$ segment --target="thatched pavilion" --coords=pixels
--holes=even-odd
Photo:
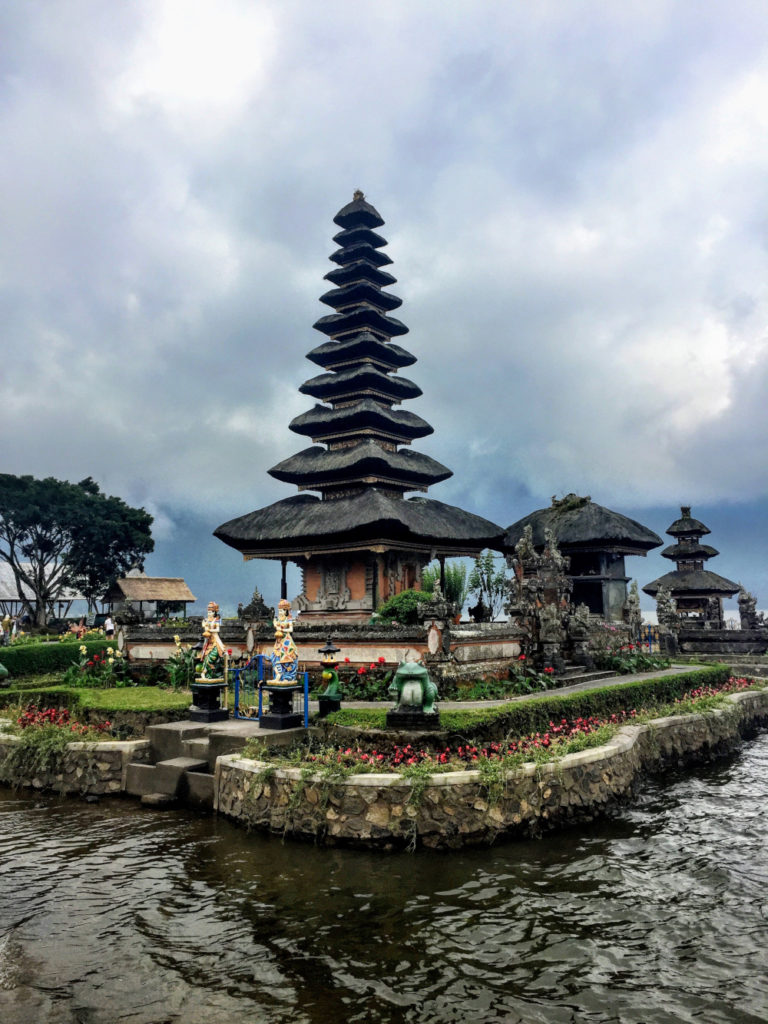
[[[627,597],[628,578],[625,568],[625,557],[633,555],[645,556],[647,552],[664,543],[658,535],[635,520],[593,502],[590,497],[570,494],[560,500],[553,497],[551,507],[533,512],[510,526],[505,535],[506,548],[510,551],[520,539],[526,526],[531,524],[534,545],[539,552],[545,547],[545,529],[550,529],[562,553],[569,558],[568,574],[573,584],[571,599],[572,605],[585,604],[591,612],[611,621],[621,621]]]

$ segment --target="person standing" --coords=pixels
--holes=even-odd
[[[110,613],[108,613],[104,621],[104,626],[105,634],[106,638],[110,639],[114,637],[115,625]]]

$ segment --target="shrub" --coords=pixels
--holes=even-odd
[[[10,645],[0,650],[0,659],[13,678],[59,672],[64,672],[79,661],[79,645],[72,643],[44,643]],[[104,648],[105,642],[103,637],[92,640],[88,640],[83,643],[89,656],[97,654]]]
[[[121,651],[113,644],[101,648],[98,653],[89,653],[86,645],[79,645],[79,656],[78,663],[71,666],[64,675],[62,683],[78,687],[123,687],[131,684],[126,663]]]
[[[386,622],[396,622],[402,625],[413,625],[417,623],[417,608],[419,603],[429,602],[430,595],[424,592],[415,590],[405,590],[399,594],[392,596],[377,609],[376,613],[379,619]]]

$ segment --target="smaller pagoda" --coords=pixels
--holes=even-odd
[[[719,554],[715,548],[701,542],[701,537],[711,532],[703,523],[691,516],[691,506],[681,506],[681,517],[673,522],[666,532],[675,539],[675,543],[665,548],[660,554],[676,563],[676,569],[651,582],[641,589],[656,599],[660,587],[668,590],[675,601],[678,615],[686,627],[704,626],[717,629],[723,627],[724,618],[722,602],[724,597],[733,597],[740,589],[740,585],[704,568],[704,563]]]

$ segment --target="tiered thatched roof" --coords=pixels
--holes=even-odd
[[[503,530],[491,522],[435,500],[403,498],[408,491],[422,491],[452,475],[452,471],[431,457],[410,449],[411,442],[432,433],[432,427],[416,413],[393,408],[422,394],[419,386],[397,372],[415,362],[415,356],[391,340],[408,332],[406,325],[388,313],[402,305],[399,298],[384,290],[397,280],[381,268],[392,261],[381,251],[387,241],[374,230],[385,222],[359,192],[333,219],[342,230],[333,237],[340,248],[329,257],[337,266],[325,276],[335,286],[320,299],[336,311],[319,319],[313,327],[331,339],[310,351],[308,358],[327,371],[306,381],[298,390],[322,402],[296,417],[289,426],[294,432],[311,438],[315,445],[280,461],[269,471],[273,477],[307,490],[319,491],[323,500],[306,495],[290,498],[222,524],[214,534],[249,557],[295,557],[323,551],[396,548],[425,550],[431,554],[474,554],[486,547],[501,548]]]

